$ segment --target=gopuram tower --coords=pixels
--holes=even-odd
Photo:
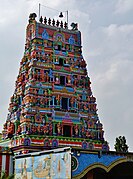
[[[16,154],[27,153],[42,150],[67,146],[71,146],[75,148],[79,148],[93,150],[108,150],[108,145],[104,138],[104,134],[103,127],[98,117],[97,110],[96,99],[92,94],[90,78],[87,73],[86,63],[82,55],[81,34],[77,27],[77,24],[72,23],[72,29],[68,29],[68,25],[69,24],[53,20],[55,19],[40,18],[40,22],[36,22],[36,14],[34,13],[29,15],[29,23],[26,30],[26,42],[24,55],[20,63],[19,73],[16,80],[14,93],[10,100],[8,116],[3,128],[2,135],[3,133],[3,142],[8,144]]]

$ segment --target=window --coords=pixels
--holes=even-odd
[[[61,45],[58,45],[58,50],[61,51]]]
[[[52,76],[50,79],[50,82],[54,82],[54,78]]]
[[[64,65],[64,61],[63,58],[59,58],[59,65],[62,66]]]
[[[53,105],[53,100],[51,100],[50,103],[50,105]]]
[[[56,123],[55,126],[55,133],[58,134],[57,125]]]
[[[57,101],[55,96],[54,99],[54,105],[57,105]]]
[[[66,80],[65,82],[65,76],[60,76],[60,85],[65,85]]]
[[[73,125],[73,129],[72,127],[73,131],[73,133],[72,133],[75,137],[75,129]]]
[[[68,82],[68,78],[66,78],[66,85]]]
[[[72,107],[71,104],[70,98],[69,100],[69,107]]]
[[[51,117],[53,115],[51,114],[47,114],[47,117]]]
[[[71,137],[71,126],[67,125],[64,125],[63,128],[63,136],[67,137]]]
[[[66,109],[67,111],[68,107],[68,98],[62,98],[62,99],[61,103],[62,101],[61,106],[62,104],[62,109]]]

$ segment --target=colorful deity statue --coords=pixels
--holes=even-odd
[[[44,125],[43,128],[44,135],[47,135],[48,133],[48,125]]]
[[[62,127],[60,123],[58,123],[57,126],[58,135],[61,135],[62,130],[61,132],[62,128]]]
[[[53,131],[53,127],[51,122],[49,125],[49,135],[51,135],[52,137]]]
[[[11,122],[8,123],[7,131],[8,137],[11,138],[13,136],[15,128],[14,129],[14,124]]]
[[[79,134],[79,128],[77,124],[76,124],[74,128],[75,130],[75,136],[78,136]]]
[[[17,135],[21,134],[21,126],[19,125],[17,130],[16,133]]]

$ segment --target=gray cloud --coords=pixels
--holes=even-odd
[[[125,135],[131,151],[133,150],[132,133],[132,127],[133,123],[132,120],[133,112],[132,108],[133,104],[132,94],[133,84],[132,85],[133,77],[133,69],[132,71],[133,61],[132,47],[133,45],[133,27],[132,18],[133,14],[132,10],[133,6],[132,0],[114,0],[110,1],[104,0],[83,1],[77,0],[72,0],[70,1],[66,0],[42,1],[40,3],[52,8],[62,10],[69,10],[69,22],[78,22],[82,35],[83,54],[87,64],[89,75],[91,78],[93,92],[97,99],[99,117],[104,126],[106,139],[110,144],[112,150],[115,138],[115,137],[121,135]],[[19,63],[23,55],[25,39],[25,30],[30,12],[34,12],[38,13],[38,7],[39,1],[34,0],[10,1],[5,0],[1,2],[0,9],[0,32],[1,36],[0,43],[0,85],[0,115],[1,123],[5,123],[9,100],[15,88],[14,87],[15,81],[18,73]],[[47,16],[56,16],[57,11],[53,12],[49,9],[44,7],[41,10],[42,15]]]
[[[118,0],[118,3],[117,1],[116,6],[115,13],[122,14],[124,14],[132,10],[133,10],[133,1],[131,0]]]

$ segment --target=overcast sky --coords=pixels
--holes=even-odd
[[[63,11],[69,10],[69,23],[73,22],[77,22],[82,35],[83,56],[87,63],[88,72],[92,83],[92,91],[97,100],[98,108],[98,113],[100,121],[103,123],[106,139],[109,143],[112,151],[114,147],[115,138],[120,135],[125,135],[130,151],[133,151],[133,142],[132,138],[133,134],[133,59],[133,0],[51,0],[49,3],[49,0],[12,0],[0,0],[0,117],[1,123],[0,130],[2,130],[2,125],[6,120],[10,97],[12,96],[15,88],[15,81],[18,73],[20,60],[23,57],[25,40],[25,29],[28,22],[28,17],[31,12],[36,12],[38,15],[38,10],[39,2],[44,5],[51,8]],[[41,6],[41,14],[48,17],[57,16],[57,11]]]

